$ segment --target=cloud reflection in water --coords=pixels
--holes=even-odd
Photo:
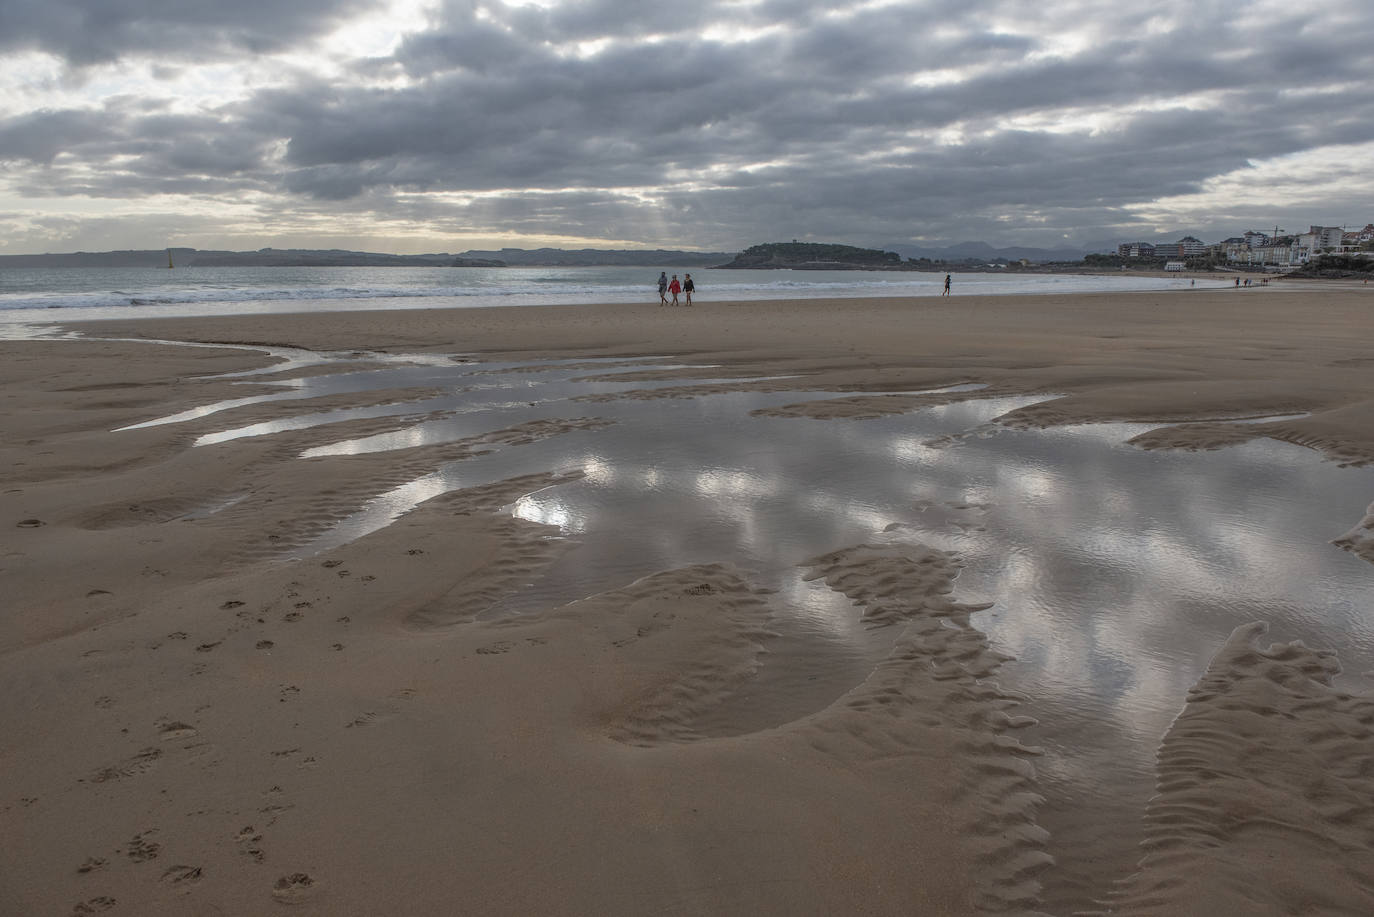
[[[580,371],[551,364],[518,374],[489,374],[490,367],[451,364],[374,373],[378,385],[440,385],[451,393],[424,406],[461,416],[311,452],[323,455],[430,444],[537,420],[597,415],[615,423],[601,429],[575,431],[451,463],[378,497],[310,548],[318,551],[377,529],[431,496],[525,474],[580,469],[584,477],[519,499],[511,512],[572,534],[575,544],[521,592],[502,601],[502,614],[565,602],[662,570],[696,563],[731,562],[774,590],[780,630],[859,659],[874,646],[850,603],[816,583],[803,582],[797,563],[818,554],[859,543],[918,541],[962,554],[967,566],[955,589],[959,601],[995,603],[975,618],[997,648],[1017,656],[998,677],[1031,697],[1026,711],[1041,720],[1032,739],[1050,751],[1039,766],[1049,801],[1042,814],[1062,864],[1092,856],[1133,857],[1140,809],[1153,790],[1153,752],[1190,688],[1234,626],[1259,618],[1273,623],[1273,637],[1339,648],[1347,668],[1374,670],[1374,569],[1327,544],[1359,518],[1374,491],[1374,469],[1341,469],[1298,447],[1262,442],[1204,454],[1148,452],[1123,444],[1143,425],[1107,424],[1043,431],[1011,431],[986,426],[998,415],[1036,399],[985,399],[868,420],[813,420],[749,415],[754,410],[833,394],[732,392],[697,398],[571,402],[578,395],[647,387],[642,382],[578,381]],[[1073,869],[1061,866],[1051,896],[1074,897]],[[328,383],[306,379],[305,392]]]

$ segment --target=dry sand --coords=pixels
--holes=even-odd
[[[374,455],[294,459],[304,447],[398,426],[392,417],[188,449],[201,432],[294,414],[301,403],[254,404],[202,421],[110,433],[113,429],[246,392],[208,374],[268,365],[260,352],[122,341],[2,342],[0,709],[0,914],[260,914],[288,905],[305,914],[917,914],[1036,913],[1045,834],[1036,824],[1035,751],[1016,741],[1017,703],[994,683],[1001,662],[957,598],[958,559],[923,545],[842,545],[805,566],[892,635],[889,658],[829,706],[775,728],[727,737],[703,733],[698,724],[766,662],[776,601],[722,557],[512,620],[474,620],[492,602],[550,562],[559,543],[499,508],[554,477],[516,479],[434,498],[386,528],[337,550],[294,562],[281,556],[382,490],[484,446],[478,441]],[[1307,446],[1340,463],[1374,461],[1374,291],[1288,283],[1241,291],[1043,297],[719,303],[676,309],[630,305],[126,321],[82,328],[85,335],[520,358],[665,355],[770,378],[732,388],[852,390],[852,397],[779,409],[795,417],[872,416],[966,397],[867,394],[980,381],[988,392],[1062,394],[1004,417],[1012,426],[1137,419],[1164,425],[1138,441],[1145,448],[1207,449],[1263,435]],[[1374,913],[1374,704],[1333,689],[1331,657],[1297,645],[1260,648],[1258,627],[1238,631],[1194,691],[1159,751],[1159,794],[1143,814],[1149,838],[1138,873],[1102,876],[1103,911],[1136,914]],[[1374,510],[1341,544],[1374,560]],[[676,397],[713,389],[705,370],[679,372]],[[500,431],[503,443],[559,434],[555,423]],[[1282,413],[1308,416],[1256,425],[1226,421]],[[573,426],[598,423],[593,401]]]

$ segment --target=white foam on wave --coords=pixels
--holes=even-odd
[[[641,268],[464,269],[411,271],[401,268],[352,268],[318,269],[285,275],[277,268],[218,270],[190,268],[182,272],[57,271],[18,278],[0,296],[0,314],[39,310],[87,310],[122,316],[138,310],[160,315],[309,311],[341,311],[363,308],[442,308],[540,304],[559,305],[657,301],[652,284]],[[696,270],[698,296],[705,301],[936,295],[943,285],[943,274],[891,272],[730,271]],[[956,295],[980,295],[1147,290],[1183,287],[1187,282],[1175,279],[990,273],[956,275]]]

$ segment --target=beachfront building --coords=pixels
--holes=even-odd
[[[1345,253],[1359,253],[1366,246],[1374,242],[1374,224],[1368,224],[1363,229],[1349,231],[1343,234],[1340,252]]]
[[[1251,246],[1244,236],[1226,238],[1215,247],[1215,254],[1229,263],[1248,263]]]
[[[1176,242],[1158,244],[1154,246],[1154,256],[1158,257],[1184,259],[1204,255],[1207,249],[1206,244],[1192,236],[1187,236]]]
[[[1118,256],[1125,258],[1152,258],[1156,256],[1156,250],[1153,244],[1145,242],[1135,242],[1131,243],[1121,243],[1118,247]]]
[[[1300,234],[1293,239],[1293,260],[1297,263],[1305,263],[1318,254],[1325,252],[1337,252],[1341,247],[1345,231],[1340,227],[1314,226],[1310,227],[1308,232]]]
[[[1274,239],[1269,243],[1250,250],[1248,263],[1255,265],[1279,267],[1285,267],[1295,263],[1294,258],[1295,247],[1286,239]]]
[[[1183,257],[1196,257],[1205,254],[1207,247],[1201,240],[1191,236],[1184,236],[1177,244]]]

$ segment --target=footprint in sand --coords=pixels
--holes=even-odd
[[[250,825],[243,828],[235,838],[240,854],[259,864],[265,859],[265,855],[260,845],[263,839],[263,835],[255,832],[254,827]]]
[[[155,828],[133,836],[124,854],[133,862],[140,863],[155,859],[160,855],[161,843],[146,839],[157,832]]]
[[[90,779],[90,783],[99,783],[136,776],[152,768],[157,760],[162,756],[161,750],[154,747],[144,749],[132,757],[120,763],[102,768],[94,773]]]
[[[158,725],[159,738],[163,741],[172,741],[198,735],[198,730],[188,724],[177,721],[167,721],[163,720]]]
[[[483,647],[478,647],[475,652],[481,655],[490,655],[506,653],[514,647],[514,644],[508,641],[500,641]]]
[[[199,882],[203,875],[203,868],[183,865],[175,865],[165,870],[161,878],[162,882],[173,885],[180,885],[193,884]]]
[[[113,897],[105,896],[98,896],[76,904],[72,912],[73,917],[82,917],[107,911],[115,907],[117,901]]]
[[[76,869],[79,874],[87,874],[104,868],[107,864],[107,859],[96,857],[88,857],[84,863]]]
[[[367,727],[373,727],[379,725],[395,716],[395,711],[387,708],[382,710],[365,712],[346,724],[344,728]]]
[[[318,886],[314,879],[306,873],[298,872],[279,878],[274,885],[271,893],[273,898],[282,903],[293,904],[302,902],[315,894],[318,890]]]

